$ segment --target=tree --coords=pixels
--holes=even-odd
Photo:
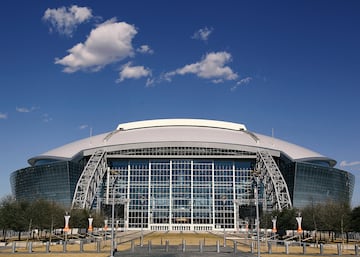
[[[34,229],[39,229],[39,236],[42,237],[45,231],[45,238],[48,231],[51,237],[54,228],[64,228],[64,216],[67,210],[62,206],[57,204],[57,203],[39,199],[31,202],[21,201],[16,201],[12,196],[6,196],[0,202],[0,228],[3,232],[5,241],[6,230],[13,230],[19,233],[19,241],[20,239],[21,232],[28,231],[30,232]],[[70,214],[71,216],[69,224],[71,228],[88,228],[88,218],[93,216],[93,227],[102,227],[104,224],[104,218],[102,214],[90,213],[90,211],[86,209],[73,209]]]
[[[20,201],[15,201],[15,199],[11,198],[6,198],[2,203],[1,210],[3,230],[7,230],[10,229],[15,231],[18,232],[18,238],[20,241],[21,232],[26,231],[28,228],[30,221],[27,217],[27,213],[29,209],[29,204],[28,202]]]
[[[53,202],[48,201],[39,199],[31,203],[31,207],[28,215],[32,222],[31,228],[39,229],[41,237],[43,230],[52,232],[53,228],[59,227],[63,226],[63,215],[65,212],[63,207]]]
[[[89,225],[88,222],[88,218],[91,217],[93,218],[93,226],[96,227],[103,227],[104,225],[104,219],[103,215],[92,212],[90,210],[86,209],[72,209],[70,215],[71,215],[70,222],[70,227],[75,228],[82,228],[87,229]]]
[[[350,223],[351,225],[349,227],[350,230],[356,232],[360,232],[360,206],[359,206],[355,208],[351,211],[350,218]]]
[[[272,216],[276,216],[277,218],[277,227],[278,233],[280,236],[284,236],[286,234],[286,230],[296,230],[297,228],[297,226],[296,217],[299,211],[297,209],[293,208],[291,209],[284,209],[280,212],[278,211],[274,211],[272,214]]]
[[[90,217],[90,213],[89,210],[85,209],[73,209],[71,212],[70,227],[83,228],[87,228],[88,226],[88,218]]]
[[[10,225],[11,221],[9,220],[11,216],[11,215],[8,214],[7,208],[14,200],[12,196],[5,196],[5,197],[1,199],[0,206],[0,226],[3,231],[4,238],[3,239],[5,242],[6,240],[6,230],[10,229]]]
[[[304,208],[301,210],[303,219],[303,227],[305,230],[318,231],[327,231],[332,240],[334,240],[337,234],[343,235],[345,233],[349,232],[350,226],[350,213],[351,211],[349,206],[347,203],[330,201],[325,201],[327,202],[317,204],[313,204]],[[317,241],[316,235],[315,233],[315,240]]]

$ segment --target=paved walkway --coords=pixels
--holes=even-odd
[[[223,247],[222,242],[223,234],[203,233],[205,234],[191,233],[164,233],[144,231],[144,245],[140,247],[140,239],[141,233],[132,231],[121,234],[121,241],[127,244],[126,248],[119,246],[119,251],[114,254],[117,257],[123,256],[128,257],[230,257],[235,256],[254,257],[257,255],[256,248],[254,253],[250,253],[250,246],[245,244],[237,237],[231,236],[227,237],[227,247]],[[263,245],[261,255],[266,256],[284,256],[295,257],[306,256],[310,257],[327,256],[333,256],[338,255],[337,249],[337,245],[333,245],[331,249],[327,244],[321,256],[319,248],[307,247],[305,255],[302,247],[298,245],[289,245],[289,251],[286,255],[286,250],[284,245],[276,244],[272,248],[272,254],[268,253],[268,246]],[[344,249],[341,254],[343,256],[352,256],[356,255],[352,247],[350,250]],[[234,253],[234,243],[237,242],[237,248]]]
[[[117,252],[114,256],[118,257],[122,256],[129,257],[137,256],[135,257],[195,257],[199,256],[216,257],[227,257],[234,256],[253,257],[254,254],[237,251],[235,254],[232,247],[220,247],[217,253],[217,246],[209,246],[203,247],[201,252],[199,246],[186,246],[184,250],[181,245],[177,246],[169,246],[167,252],[165,246],[152,246],[150,250],[148,245],[144,245],[143,247],[137,246],[132,250]]]

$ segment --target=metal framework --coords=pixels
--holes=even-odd
[[[87,163],[77,183],[72,203],[72,208],[90,209],[96,196],[97,188],[101,184],[107,169],[107,163],[106,152],[102,149],[95,152],[91,157]]]
[[[265,189],[266,202],[264,207],[267,209],[276,209],[280,211],[285,208],[289,208],[292,206],[289,191],[286,183],[275,161],[269,152],[265,151],[258,151],[257,155],[256,168],[256,176],[260,176],[259,177],[263,184]]]
[[[282,209],[291,207],[291,200],[287,185],[275,161],[269,152],[260,149],[257,153],[255,176],[259,177],[265,189],[265,196],[263,208],[266,209],[276,209],[281,211]],[[72,203],[72,208],[83,208],[90,209],[92,206],[98,189],[108,168],[107,163],[107,154],[102,148],[92,155],[84,169],[78,181],[75,191]]]

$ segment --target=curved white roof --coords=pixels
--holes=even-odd
[[[60,159],[69,160],[86,150],[104,147],[113,147],[118,145],[137,144],[162,143],[171,142],[172,145],[177,144],[182,144],[185,142],[197,144],[203,144],[208,146],[212,144],[222,144],[241,146],[248,148],[267,149],[281,152],[294,160],[322,160],[328,162],[332,165],[336,165],[336,161],[318,153],[294,144],[278,139],[260,134],[249,132],[244,125],[230,122],[195,119],[162,119],[158,120],[141,121],[119,124],[116,130],[108,133],[101,134],[73,142],[47,152],[38,156],[29,159],[29,163],[33,165],[37,160],[48,159]]]
[[[208,127],[225,129],[234,130],[246,130],[246,128],[243,124],[239,124],[230,122],[210,120],[198,119],[156,119],[158,120],[153,120],[139,121],[120,124],[118,125],[117,130],[126,130],[144,128],[159,127],[180,126],[185,127],[183,126],[200,127]]]

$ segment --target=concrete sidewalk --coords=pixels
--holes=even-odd
[[[153,246],[149,249],[149,245],[144,245],[143,247],[137,246],[132,250],[117,252],[114,256],[118,257],[123,256],[128,257],[132,256],[141,257],[195,257],[199,256],[216,257],[225,257],[236,256],[253,257],[254,254],[243,252],[238,251],[234,254],[234,249],[231,247],[220,247],[217,253],[217,246],[204,246],[200,252],[200,246],[187,246],[184,250],[181,245],[174,246],[174,245],[168,247],[167,252],[165,246]]]

